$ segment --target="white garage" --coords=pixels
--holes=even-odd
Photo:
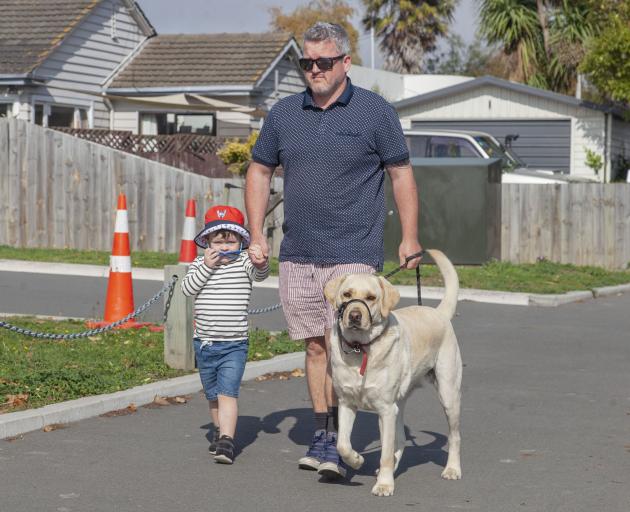
[[[623,169],[630,157],[630,126],[619,109],[602,106],[576,98],[492,77],[485,76],[403,99],[393,103],[399,113],[403,126],[411,128],[437,128],[455,130],[476,130],[490,133],[503,142],[508,135],[519,135],[512,143],[513,150],[530,166],[560,169],[573,175],[605,181],[625,176]],[[588,150],[601,157],[605,165],[598,174],[586,164],[586,158]]]

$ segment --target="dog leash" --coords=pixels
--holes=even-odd
[[[387,279],[401,270],[405,269],[408,262],[412,260],[417,258],[421,258],[426,252],[425,250],[421,250],[421,251],[406,257],[405,259],[405,263],[401,265],[396,269],[395,269],[384,276],[383,277]],[[420,263],[415,269],[416,273],[416,285],[417,289],[418,305],[422,305],[421,290],[421,286]]]

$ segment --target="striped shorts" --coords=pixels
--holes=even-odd
[[[293,340],[324,336],[326,330],[332,327],[334,319],[334,309],[326,300],[323,293],[324,286],[330,280],[342,275],[354,273],[375,273],[376,269],[370,265],[358,263],[317,265],[309,263],[305,264],[286,261],[280,262],[279,271],[279,287],[280,297],[290,336]]]

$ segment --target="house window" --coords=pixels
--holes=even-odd
[[[211,135],[215,135],[215,128],[214,115],[210,114],[177,114],[175,117],[176,133],[190,133]]]
[[[42,126],[44,121],[44,105],[42,104],[35,104],[34,109],[34,114],[33,119],[35,124],[38,125]]]
[[[215,135],[216,129],[215,114],[184,114],[162,113],[141,113],[140,118],[140,133],[146,135],[158,135],[184,133]]]
[[[75,127],[75,111],[74,107],[68,107],[55,105],[51,105],[50,109],[50,113],[48,116],[48,127]]]

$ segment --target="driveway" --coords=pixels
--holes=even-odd
[[[377,419],[372,413],[359,413],[353,438],[354,445],[367,456],[365,467],[340,484],[321,481],[315,473],[297,470],[297,460],[304,453],[313,423],[304,378],[244,383],[240,401],[240,415],[237,438],[242,451],[232,467],[214,464],[207,451],[208,407],[200,395],[192,396],[188,403],[154,408],[142,407],[130,415],[92,418],[51,432],[35,432],[11,441],[0,441],[0,508],[3,512],[70,511],[290,511],[473,510],[487,512],[591,512],[596,511],[627,512],[630,508],[630,294],[552,308],[520,307],[461,302],[455,322],[465,364],[462,424],[462,481],[442,481],[439,476],[446,459],[446,422],[433,388],[418,389],[406,406],[407,447],[398,472],[393,498],[374,498],[370,493],[379,456]]]

